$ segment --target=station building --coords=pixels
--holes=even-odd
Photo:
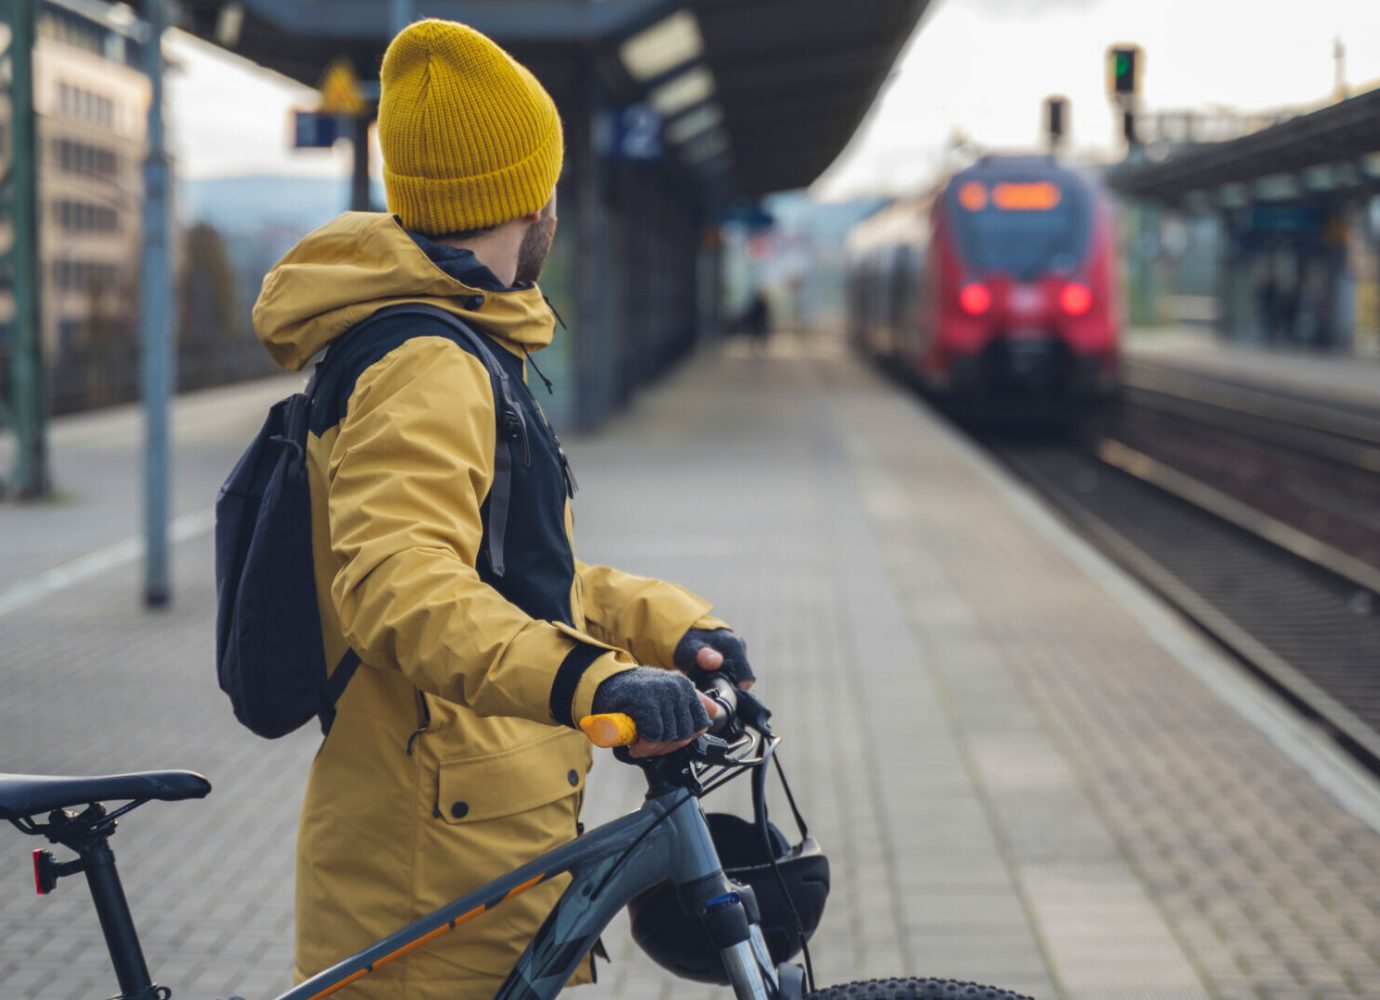
[[[132,14],[85,0],[44,0],[38,10],[34,56],[34,95],[39,242],[40,308],[44,353],[53,368],[82,350],[96,350],[132,324],[137,312],[138,263],[141,243],[142,167],[147,148],[146,120],[150,86],[142,70],[139,36]],[[53,377],[54,407],[70,409],[89,387],[85,377]],[[11,151],[10,104],[0,102],[0,157],[7,166]],[[14,308],[10,290],[0,288],[0,325],[7,326]],[[5,219],[3,238],[6,245],[14,238]]]
[[[1109,173],[1111,187],[1149,211],[1168,213],[1149,227],[1137,252],[1164,257],[1165,217],[1172,228],[1210,219],[1216,232],[1215,302],[1210,317],[1224,335],[1239,340],[1380,355],[1380,89],[1372,89],[1316,110],[1287,117],[1243,136],[1212,142],[1183,141],[1161,158],[1134,158]]]

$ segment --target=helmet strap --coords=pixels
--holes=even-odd
[[[753,769],[752,780],[752,793],[754,814],[767,856],[791,914],[804,961],[808,989],[812,994],[816,989],[812,963],[802,922],[777,858],[777,847],[771,836],[765,792],[767,767],[764,761]],[[787,799],[803,840],[808,836],[808,830],[787,783],[780,761],[772,754]]]
[[[772,754],[772,761],[775,767],[788,803],[802,838],[808,837],[809,833],[807,825],[798,807],[785,775],[779,756]]]

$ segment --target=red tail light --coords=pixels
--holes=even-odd
[[[1075,317],[1084,315],[1090,310],[1092,303],[1092,293],[1088,287],[1078,282],[1070,282],[1063,287],[1059,296],[1060,306],[1067,315]]]
[[[959,292],[959,305],[965,313],[974,317],[983,315],[990,309],[992,296],[990,290],[983,284],[975,282],[964,285]]]

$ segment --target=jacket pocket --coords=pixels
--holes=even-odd
[[[589,758],[584,737],[573,732],[559,731],[539,741],[489,755],[442,761],[439,766],[437,810],[448,824],[475,824],[525,813],[583,792]]]
[[[414,919],[483,886],[502,875],[572,840],[576,835],[577,812],[590,756],[584,736],[568,731],[556,731],[494,753],[443,759],[437,769],[437,816],[422,827],[413,873],[412,902]],[[556,875],[507,900],[408,956],[408,996],[492,995],[569,883],[569,875]],[[496,978],[481,988],[469,981],[475,976]]]

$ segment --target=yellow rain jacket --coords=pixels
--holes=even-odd
[[[487,564],[485,502],[492,481],[497,434],[491,378],[478,358],[454,339],[415,328],[385,336],[352,365],[333,404],[316,407],[308,448],[317,593],[328,663],[353,649],[363,660],[339,702],[337,716],[313,763],[301,817],[297,854],[295,974],[300,981],[574,836],[592,749],[581,734],[556,720],[587,716],[599,682],[638,663],[672,667],[672,651],[687,629],[723,627],[703,600],[676,586],[578,562],[573,558],[568,498],[553,434],[524,389],[532,451],[530,467],[515,468],[506,542],[506,573],[498,579]],[[554,318],[537,288],[496,291],[469,286],[439,267],[391,215],[350,212],[307,237],[267,275],[254,314],[255,330],[274,359],[297,371],[328,343],[384,305],[419,301],[453,312],[490,337],[501,360],[525,380],[525,355],[550,343]],[[563,877],[543,883],[337,993],[346,1000],[478,1000],[492,996],[568,882]],[[361,354],[352,339],[346,359]]]

